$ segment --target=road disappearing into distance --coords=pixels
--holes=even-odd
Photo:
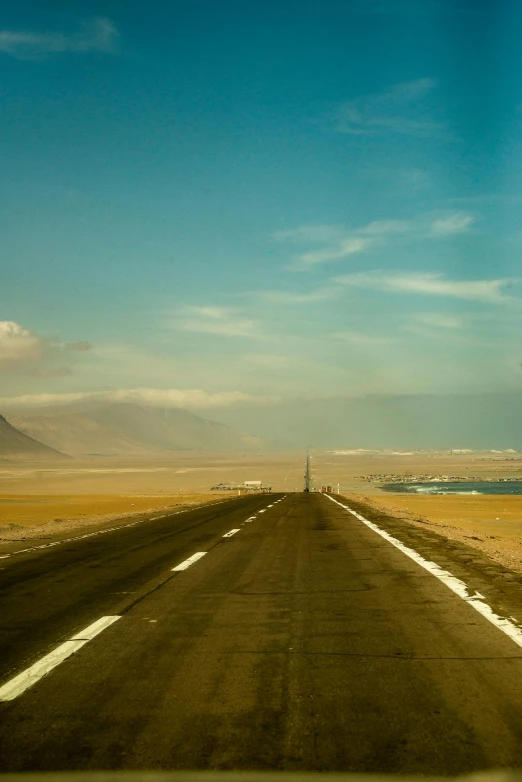
[[[419,529],[342,496],[300,493],[241,496],[177,513],[169,513],[83,537],[79,535],[28,548],[12,546],[0,561],[0,586],[3,596],[0,645],[0,771],[33,771],[144,769],[237,769],[449,774],[522,766],[522,586],[488,567],[479,552]]]

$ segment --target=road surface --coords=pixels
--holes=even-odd
[[[241,498],[0,560],[1,618],[0,672],[0,771],[125,769],[236,769],[455,774],[484,769],[522,767],[522,647],[411,556],[324,495],[302,493]],[[409,528],[407,544],[428,561],[437,561],[437,538]],[[480,578],[455,550],[439,545],[440,566],[459,569],[458,577]],[[38,665],[59,647],[64,659],[40,679]],[[507,583],[507,598],[516,602],[521,586]],[[394,535],[402,523],[389,521]],[[27,669],[34,673],[28,688]]]

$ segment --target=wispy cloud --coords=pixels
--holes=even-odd
[[[342,331],[340,332],[333,332],[330,336],[335,339],[348,343],[352,345],[365,347],[389,344],[394,341],[392,338],[380,335],[375,335],[354,331]]]
[[[412,320],[424,326],[429,326],[438,329],[461,329],[464,325],[463,318],[443,313],[420,313],[412,316]]]
[[[286,305],[311,303],[324,301],[333,298],[337,292],[334,287],[323,287],[307,292],[287,291],[279,290],[265,291],[253,294],[256,298],[270,303]]]
[[[80,31],[73,33],[65,33],[56,31],[40,32],[9,30],[0,30],[0,51],[21,59],[29,59],[48,54],[95,51],[109,52],[113,50],[118,36],[117,30],[112,21],[106,18],[100,17],[84,23]]]
[[[446,278],[441,274],[427,273],[405,274],[389,274],[378,271],[368,273],[358,273],[338,276],[333,280],[339,284],[348,287],[357,287],[396,293],[404,293],[451,297],[493,303],[503,303],[513,298],[505,294],[505,289],[511,286],[514,281],[507,279],[477,280],[451,280]]]
[[[436,237],[442,237],[467,232],[469,228],[476,219],[471,214],[464,212],[455,212],[433,220],[430,229],[432,235]]]
[[[7,407],[32,407],[66,405],[88,401],[127,402],[146,404],[155,407],[186,407],[195,409],[227,407],[239,403],[257,405],[270,404],[278,401],[279,397],[267,395],[252,395],[240,391],[210,392],[200,389],[173,389],[135,388],[93,392],[84,392],[57,394],[52,393],[0,398],[0,405]]]
[[[337,225],[309,225],[277,232],[274,236],[277,240],[300,244],[313,245],[309,250],[295,255],[293,269],[301,269],[332,261],[338,261],[360,253],[366,252],[377,246],[381,246],[394,239],[440,239],[468,232],[476,220],[475,216],[468,211],[440,211],[425,213],[408,220],[388,219],[376,220],[364,225],[351,229]]]
[[[433,110],[427,104],[427,98],[431,96],[438,83],[432,78],[421,78],[412,81],[395,84],[384,92],[367,94],[338,106],[333,117],[333,128],[339,132],[354,136],[368,135],[373,136],[388,132],[404,135],[427,137],[450,138],[446,125],[433,117]]]
[[[324,249],[314,250],[304,253],[298,256],[299,265],[309,266],[334,260],[340,260],[359,253],[363,252],[371,247],[373,243],[371,239],[355,236],[353,236],[336,243]]]
[[[183,308],[181,316],[176,322],[178,328],[184,331],[211,334],[222,336],[259,338],[260,334],[253,320],[243,317],[235,310],[231,308],[207,306],[188,306]]]
[[[359,235],[363,232],[350,232],[344,227],[332,225],[309,225],[277,232],[273,235],[277,240],[300,244],[320,245],[315,249],[310,249],[295,256],[295,265],[290,268],[310,267],[314,265],[334,260],[339,260],[367,250],[372,244],[372,238]]]

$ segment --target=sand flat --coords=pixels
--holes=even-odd
[[[133,513],[151,511],[157,508],[188,505],[208,501],[212,499],[209,495],[181,495],[138,496],[130,495],[121,496],[99,495],[0,495],[0,528],[10,524],[25,527],[76,519],[80,525],[83,520],[95,517],[103,518],[108,515],[124,515]]]
[[[34,495],[100,495],[105,494],[126,495],[174,495],[180,493],[206,493],[215,485],[221,482],[234,482],[241,483],[247,480],[259,480],[280,490],[302,489],[304,454],[209,454],[188,452],[156,457],[108,458],[80,459],[63,463],[0,462],[0,494]]]

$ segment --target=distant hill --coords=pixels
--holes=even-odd
[[[182,409],[160,410],[156,408],[130,403],[89,402],[57,407],[12,411],[9,419],[24,433],[51,447],[75,455],[119,455],[143,453],[156,453],[171,450],[249,451],[262,449],[263,443],[260,439],[241,432],[235,428],[200,417]]]
[[[0,459],[24,459],[31,460],[67,458],[66,454],[60,452],[34,439],[16,428],[7,421],[4,417],[0,415]]]

